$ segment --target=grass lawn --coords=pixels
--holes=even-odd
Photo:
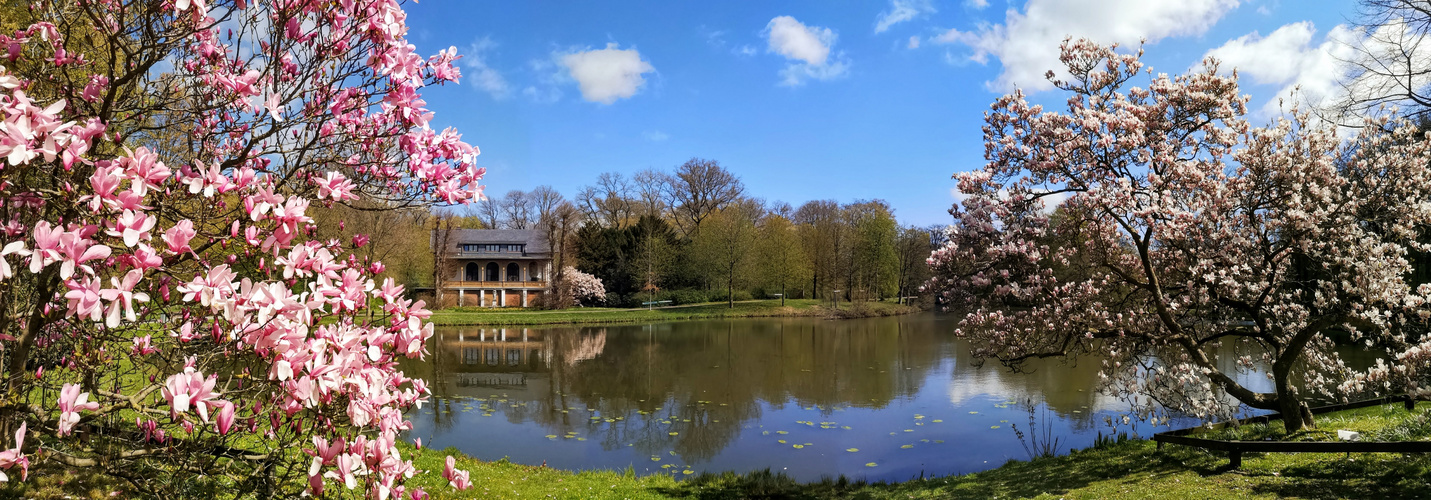
[[[885,302],[869,302],[853,308],[847,303],[841,303],[838,309],[831,308],[829,303],[811,299],[790,299],[782,307],[779,299],[735,302],[733,309],[725,302],[718,302],[647,309],[579,308],[560,310],[536,310],[481,308],[470,307],[449,309],[433,312],[432,321],[440,326],[575,324],[612,323],[758,317],[841,317],[888,316],[916,312],[916,308]]]

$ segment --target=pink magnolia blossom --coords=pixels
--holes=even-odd
[[[445,461],[445,468],[443,473],[443,477],[449,480],[449,485],[458,490],[465,490],[471,487],[468,471],[457,469],[455,467],[455,458],[448,454]]]
[[[1431,218],[1431,170],[1423,159],[1431,152],[1431,141],[1413,125],[1384,116],[1366,120],[1354,138],[1338,138],[1338,129],[1297,109],[1263,127],[1253,127],[1235,75],[1220,71],[1215,59],[1184,75],[1158,75],[1144,68],[1140,52],[1122,52],[1084,40],[1066,40],[1060,51],[1069,79],[1052,81],[1066,96],[1066,109],[1045,109],[1018,92],[998,98],[985,116],[985,167],[956,175],[964,199],[951,211],[956,220],[928,261],[936,275],[926,286],[964,314],[955,333],[972,341],[975,356],[1015,365],[1037,358],[1097,355],[1103,390],[1126,398],[1145,417],[1167,410],[1205,418],[1231,417],[1240,405],[1281,412],[1289,433],[1311,423],[1303,391],[1341,397],[1363,391],[1382,395],[1394,387],[1390,370],[1352,370],[1336,353],[1334,335],[1408,354],[1422,342],[1431,313],[1431,286],[1412,287],[1410,255],[1429,251],[1425,221]],[[1248,384],[1243,372],[1262,370],[1270,376],[1268,388]],[[1250,347],[1256,354],[1221,360],[1233,345]],[[1409,366],[1426,366],[1410,355]]]
[[[187,366],[183,372],[169,377],[162,390],[162,395],[169,405],[173,414],[187,413],[191,407],[196,410],[204,422],[209,422],[209,408],[219,404],[215,399],[219,396],[213,390],[218,378],[212,375],[206,378],[192,366]]]
[[[64,387],[54,408],[19,408],[3,417],[21,429],[26,418],[61,419],[42,439],[79,459],[108,463],[135,449],[156,449],[145,460],[176,462],[211,450],[201,432],[212,415],[215,430],[236,448],[267,439],[276,447],[333,443],[314,450],[309,493],[321,494],[327,481],[367,490],[369,496],[420,495],[401,484],[416,471],[395,447],[401,433],[412,427],[403,414],[430,395],[425,383],[402,375],[398,357],[422,357],[433,330],[424,303],[403,299],[401,286],[375,284],[383,265],[352,253],[364,241],[323,240],[312,208],[350,201],[362,193],[414,204],[467,203],[481,198],[483,169],[475,165],[477,151],[454,130],[432,131],[423,87],[459,79],[454,48],[426,58],[408,40],[402,4],[394,0],[226,3],[220,28],[205,0],[174,0],[168,13],[119,12],[115,2],[39,2],[27,11],[34,23],[0,35],[0,183],[5,243],[0,248],[0,281],[43,293],[6,295],[15,310],[38,312],[0,326],[7,353],[20,353],[11,370],[29,370],[35,359],[63,360],[60,370],[42,363],[30,376],[12,377],[22,393],[39,393],[55,384]],[[81,383],[130,369],[132,374],[172,373],[171,361],[188,356],[182,372],[167,377],[123,376],[105,386],[105,398],[169,406],[169,418],[138,417],[133,435],[107,434],[105,446],[95,446],[72,432],[81,413],[109,421],[134,405],[97,406],[77,390]],[[249,474],[247,462],[201,471],[212,459],[169,464],[176,474]],[[90,19],[105,36],[70,39],[58,25]],[[0,454],[0,470],[29,465],[17,446]],[[145,73],[159,65],[172,65],[174,74],[159,85]],[[157,126],[176,132],[173,143],[139,132]],[[36,87],[71,100],[37,100],[25,92]],[[54,79],[79,64],[90,78]],[[248,58],[239,54],[272,50],[272,57]],[[303,466],[285,455],[281,467]],[[35,325],[42,335],[19,335]]]
[[[27,423],[22,421],[15,435],[15,443],[14,447],[0,452],[0,482],[9,482],[9,476],[2,471],[18,466],[22,469],[22,481],[28,476],[29,458],[24,455],[22,451],[24,439],[27,429]]]
[[[80,421],[79,410],[98,410],[101,406],[96,402],[87,402],[89,394],[80,392],[80,385],[67,383],[61,388],[58,405],[61,413],[58,424],[58,433],[62,436],[70,434],[74,426]]]
[[[218,403],[220,409],[216,417],[216,428],[220,435],[227,435],[234,423],[234,404],[229,401],[222,401]]]
[[[14,272],[6,256],[11,255],[25,256],[29,255],[29,251],[25,249],[25,241],[14,241],[4,245],[0,250],[0,282],[14,276]]]
[[[189,243],[197,233],[194,229],[192,221],[186,219],[178,222],[164,233],[163,238],[168,250],[176,254],[186,253],[192,251]]]
[[[137,269],[127,272],[123,279],[111,278],[112,288],[103,289],[99,291],[99,298],[110,303],[106,309],[105,322],[106,326],[113,328],[118,327],[122,311],[125,320],[134,323],[137,319],[134,302],[149,302],[148,293],[132,291],[143,277],[143,272]]]

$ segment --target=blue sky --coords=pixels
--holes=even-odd
[[[902,222],[923,225],[947,222],[954,173],[982,166],[982,113],[995,98],[1017,85],[1052,106],[1065,99],[1035,76],[1054,66],[1058,43],[1066,34],[1126,44],[1148,39],[1146,60],[1159,72],[1182,73],[1212,52],[1238,67],[1257,119],[1264,120],[1276,112],[1275,98],[1299,83],[1307,100],[1331,96],[1340,77],[1337,40],[1356,40],[1360,33],[1346,26],[1357,9],[1353,1],[1226,0],[949,0],[745,2],[597,2],[425,0],[407,5],[410,39],[424,55],[455,45],[463,55],[461,83],[424,91],[437,128],[453,126],[482,151],[489,195],[548,183],[569,197],[604,171],[630,174],[649,167],[668,171],[692,157],[714,159],[743,179],[749,194],[796,205],[812,199],[885,199]]]

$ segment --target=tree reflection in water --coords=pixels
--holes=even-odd
[[[622,468],[634,463],[640,471],[661,471],[660,465],[687,464],[706,470],[785,468],[806,480],[830,473],[898,479],[900,474],[968,472],[997,465],[1025,454],[1006,423],[1028,418],[1012,401],[1031,399],[1052,411],[1062,434],[1088,434],[1063,440],[1070,446],[1087,446],[1096,428],[1123,405],[1096,392],[1098,359],[1084,359],[1073,365],[1055,361],[1031,365],[1027,373],[1014,373],[995,363],[977,367],[967,345],[953,337],[953,318],[934,314],[843,321],[773,319],[582,327],[438,328],[427,361],[408,363],[404,371],[427,379],[435,395],[430,406],[414,416],[415,434],[434,447],[454,446],[476,456],[575,468]],[[807,441],[816,445],[804,451],[791,448]],[[866,462],[879,462],[879,469],[864,469]],[[847,448],[858,448],[859,454],[840,455]]]

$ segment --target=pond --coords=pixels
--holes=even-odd
[[[1095,391],[1098,361],[1043,362],[1027,373],[1014,373],[994,361],[977,368],[966,342],[953,337],[955,316],[927,313],[900,317],[837,321],[802,318],[695,321],[640,325],[488,328],[476,327],[437,328],[427,361],[404,366],[409,375],[426,378],[434,393],[431,403],[410,415],[415,428],[409,433],[431,448],[455,447],[476,458],[573,469],[634,469],[638,474],[773,470],[805,481],[831,476],[898,481],[920,476],[968,473],[996,467],[1011,459],[1028,459],[1031,439],[1057,438],[1060,453],[1092,445],[1098,433],[1109,434],[1127,405]],[[1145,423],[1140,427],[1119,425],[1116,431],[1154,433]]]

